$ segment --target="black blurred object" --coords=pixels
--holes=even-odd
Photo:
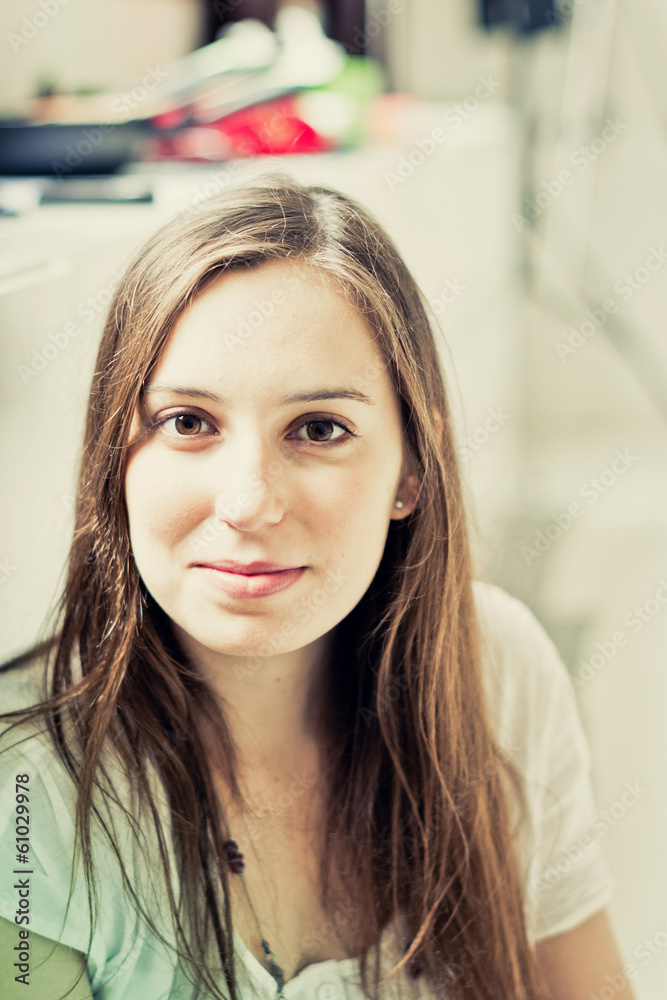
[[[276,17],[280,5],[278,0],[206,0],[206,5],[204,9],[203,44],[207,44],[215,40],[222,26],[246,18],[256,18],[274,30]],[[365,0],[320,0],[320,14],[326,36],[344,46],[349,53],[364,54],[366,47],[360,48],[358,39],[365,25]]]
[[[45,179],[42,188],[40,203],[72,202],[101,203],[149,203],[153,201],[153,186],[150,180],[144,176],[127,174],[113,174],[108,176],[85,176],[81,175],[61,180]]]
[[[496,28],[506,28],[523,35],[530,34],[561,23],[565,18],[557,6],[555,0],[478,0],[481,22],[483,26],[489,29]]]
[[[136,120],[107,124],[38,123],[21,119],[0,121],[0,176],[53,176],[58,179],[81,174],[110,174],[133,159],[143,141],[154,130],[146,120]]]
[[[217,34],[223,24],[227,24],[249,18],[257,19],[273,30],[275,26],[276,15],[279,7],[279,0],[206,0],[205,8],[204,38],[202,44],[209,44],[217,38]]]
[[[98,204],[139,203],[150,203],[154,201],[153,182],[142,174],[122,174],[79,176],[56,180],[52,177],[22,177],[0,178],[0,216],[20,216],[35,210],[40,204],[59,203],[94,203]]]

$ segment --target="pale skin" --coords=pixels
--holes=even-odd
[[[247,810],[234,810],[222,781],[218,786],[233,837],[243,842],[246,883],[265,934],[289,980],[305,964],[359,953],[360,937],[341,918],[339,932],[310,942],[308,932],[329,919],[319,908],[316,884],[315,834],[320,828],[319,743],[311,712],[330,632],[362,598],[379,565],[390,521],[408,516],[418,501],[418,480],[404,445],[399,404],[390,378],[364,321],[330,281],[304,263],[280,261],[249,272],[235,272],[209,285],[180,317],[148,385],[155,388],[144,396],[150,424],[177,414],[189,414],[146,433],[135,413],[125,483],[133,555],[147,588],[170,617],[177,640],[222,701],[239,755],[241,785],[247,798]],[[622,969],[622,960],[604,909],[576,928],[537,944],[537,954],[554,1000],[586,1000]],[[201,564],[219,559],[264,560],[307,569],[288,589],[261,598],[233,597],[211,584],[211,572]],[[40,999],[56,1000],[86,962],[82,954],[59,946],[58,978],[39,990]],[[235,923],[244,942],[259,961],[262,957],[258,936],[240,888],[231,878]],[[15,925],[0,918],[0,947],[15,945]],[[327,389],[327,397],[308,401],[284,398]],[[634,1000],[629,987],[615,995],[622,1000]],[[77,1000],[90,1000],[90,989],[76,994]],[[312,596],[326,593],[326,599],[316,604]],[[280,630],[287,619],[293,631]]]

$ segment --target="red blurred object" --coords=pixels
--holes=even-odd
[[[154,116],[150,120],[152,125],[160,129],[173,129],[179,127],[190,119],[190,112],[187,106],[178,106]]]
[[[332,142],[317,133],[299,117],[297,95],[288,95],[262,104],[243,109],[216,121],[212,125],[226,135],[239,155],[261,155],[300,152],[307,153],[328,151],[335,147]]]
[[[319,134],[298,115],[298,95],[287,95],[247,107],[207,123],[187,126],[168,136],[154,136],[144,153],[152,159],[200,159],[207,160],[282,154],[327,152],[336,148],[335,143]],[[152,119],[152,125],[172,128],[179,123],[168,113]]]

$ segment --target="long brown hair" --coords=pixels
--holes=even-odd
[[[326,913],[332,910],[331,872],[342,872],[373,940],[397,913],[404,914],[409,933],[400,965],[425,978],[436,994],[484,1000],[536,1000],[546,993],[528,936],[522,886],[511,820],[510,796],[526,811],[519,773],[495,741],[482,677],[483,637],[475,616],[472,560],[457,454],[437,347],[423,297],[390,238],[367,210],[344,194],[274,174],[229,190],[165,224],[138,252],[116,288],[101,341],[90,394],[66,584],[58,606],[59,627],[47,640],[5,666],[12,667],[43,651],[53,658],[49,688],[43,701],[20,714],[24,718],[44,717],[56,749],[78,789],[76,823],[90,901],[96,898],[90,834],[95,789],[111,795],[103,750],[110,745],[155,825],[179,955],[206,996],[225,996],[211,971],[210,946],[216,949],[232,1000],[238,996],[224,838],[212,769],[218,767],[237,797],[236,758],[223,710],[174,643],[167,617],[146,590],[132,556],[123,486],[130,423],[144,384],[180,314],[206,284],[222,272],[287,258],[310,264],[334,278],[372,328],[401,405],[405,443],[416,460],[420,483],[419,504],[405,520],[391,521],[380,566],[365,596],[330,635],[337,676],[326,675],[328,792],[321,884]],[[158,774],[170,805],[171,829],[164,831],[150,778],[151,768]],[[214,726],[219,737],[216,761],[205,751],[204,728]],[[181,907],[165,849],[170,841],[176,848]],[[151,927],[159,932],[124,870],[125,887]],[[372,985],[362,961],[363,988],[378,991],[378,949]],[[71,668],[78,656],[80,676]]]

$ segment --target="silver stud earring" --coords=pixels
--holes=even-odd
[[[405,506],[403,501],[399,499],[400,500],[396,500],[394,505],[397,509],[401,509]]]

